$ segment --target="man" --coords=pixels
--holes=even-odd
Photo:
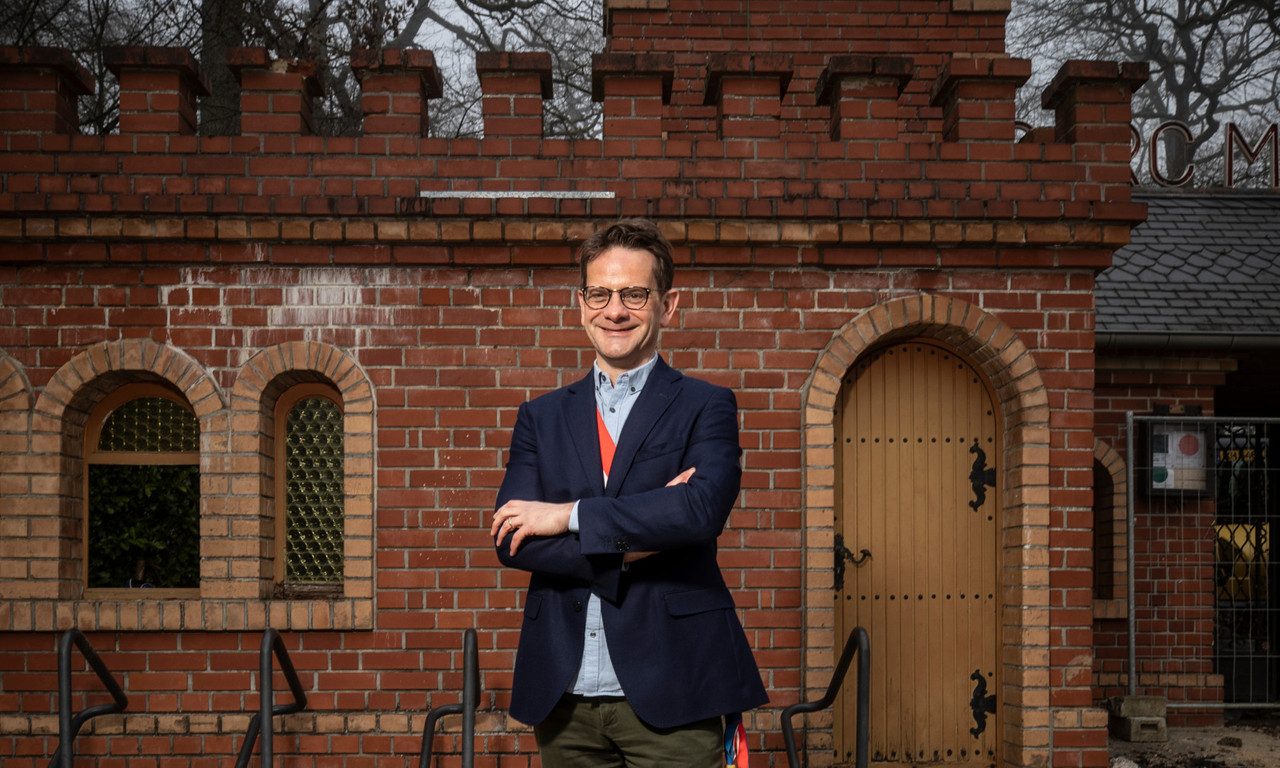
[[[768,699],[716,559],[716,543],[738,493],[741,475],[736,403],[731,391],[680,374],[657,356],[660,328],[671,323],[678,303],[670,245],[652,222],[627,219],[589,237],[579,252],[583,288],[577,291],[582,323],[597,356],[588,377],[524,404],[519,410],[491,531],[502,563],[531,572],[509,710],[517,720],[534,725],[543,767],[724,768],[722,717],[760,706]]]

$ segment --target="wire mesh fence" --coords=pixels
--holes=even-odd
[[[1171,707],[1246,708],[1280,707],[1280,592],[1276,588],[1280,565],[1272,543],[1280,521],[1280,467],[1270,449],[1280,433],[1280,420],[1192,417],[1131,417],[1127,444],[1131,562],[1130,670],[1137,670],[1129,691],[1164,695]]]

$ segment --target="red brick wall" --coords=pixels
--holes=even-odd
[[[285,633],[315,714],[292,716],[276,746],[281,754],[416,754],[424,711],[456,698],[462,628],[480,630],[483,679],[481,752],[490,760],[513,749],[530,750],[529,736],[504,720],[524,576],[498,568],[484,526],[500,476],[508,430],[520,401],[579,376],[590,360],[568,303],[577,274],[573,269],[458,270],[407,268],[190,267],[65,268],[35,265],[4,268],[0,299],[15,321],[4,328],[3,348],[27,373],[36,391],[84,345],[141,335],[182,347],[228,389],[241,361],[260,345],[306,340],[344,347],[377,385],[376,628],[370,632]],[[1085,353],[1071,327],[1088,324],[1089,280],[1030,273],[1013,277],[907,272],[688,268],[677,274],[684,310],[662,339],[672,364],[735,389],[740,403],[744,451],[744,489],[721,542],[721,560],[776,708],[800,700],[803,503],[800,392],[823,348],[850,317],[881,300],[926,291],[983,306],[1024,335],[1043,337],[1046,347],[1034,349],[1053,402],[1065,404],[1074,389],[1066,360]],[[238,746],[246,709],[255,708],[257,632],[151,633],[97,632],[89,637],[123,679],[133,701],[121,735],[97,735],[82,741],[81,753],[230,755]],[[5,634],[0,653],[6,711],[35,717],[32,728],[49,728],[55,704],[54,634]],[[1063,554],[1050,580],[1053,661],[1052,706],[1070,708],[1090,703],[1074,695],[1073,660],[1088,649],[1069,626],[1076,590],[1066,533],[1054,531],[1048,547]],[[1070,450],[1054,456],[1053,507],[1071,503]],[[50,736],[11,737],[13,754],[42,754],[57,738]],[[758,722],[769,749],[780,749],[773,712]],[[299,299],[308,315],[304,327],[281,306],[286,295]],[[1057,307],[1051,314],[1017,309],[1048,302]],[[77,676],[77,690],[97,690],[88,674]],[[325,305],[341,294],[360,305]]]
[[[254,702],[256,648],[262,627],[280,626],[312,699],[309,712],[287,717],[276,749],[299,765],[403,765],[416,754],[427,708],[457,700],[462,629],[479,628],[483,676],[478,766],[536,765],[530,732],[505,717],[524,575],[499,569],[485,529],[517,404],[577,377],[591,361],[571,303],[576,243],[617,215],[651,215],[676,243],[681,314],[662,342],[672,364],[737,391],[745,452],[743,493],[721,542],[721,560],[774,701],[750,720],[758,765],[782,765],[779,709],[825,689],[831,666],[829,547],[820,546],[831,466],[823,464],[820,380],[857,345],[906,333],[936,336],[973,356],[1001,393],[1008,456],[1001,572],[1007,649],[1001,674],[1005,765],[1105,766],[1105,719],[1093,705],[1089,495],[1094,438],[1092,281],[1146,210],[1129,202],[1128,97],[1145,73],[1117,65],[1071,64],[1049,90],[1056,129],[1015,143],[1011,99],[1028,65],[1001,57],[1003,2],[880,2],[744,4],[621,0],[611,3],[609,52],[595,67],[607,121],[600,141],[543,140],[531,105],[543,97],[545,57],[522,54],[486,59],[484,140],[423,139],[424,97],[438,80],[429,57],[392,56],[365,64],[382,74],[365,111],[387,117],[362,137],[307,136],[309,69],[303,61],[273,65],[252,49],[235,54],[246,88],[247,134],[223,138],[147,132],[148,120],[117,136],[74,136],[57,120],[74,89],[62,88],[45,116],[12,118],[30,70],[64,83],[83,74],[48,52],[0,50],[0,502],[0,676],[0,762],[33,766],[55,741],[54,631],[80,625],[126,682],[136,714],[103,720],[78,748],[108,754],[101,765],[150,765],[158,753],[185,765],[228,764]],[[260,355],[286,370],[293,355],[315,361],[332,352],[368,392],[368,529],[370,574],[348,581],[349,602],[267,601],[253,583],[206,583],[199,600],[106,603],[80,599],[74,445],[77,421],[106,385],[177,360],[201,397],[200,416],[214,447],[201,465],[227,487],[207,503],[235,507],[235,465],[255,450],[232,422]],[[830,723],[815,715],[807,728],[810,765],[827,765]],[[126,67],[191,67],[187,57],[126,56]],[[436,742],[456,761],[456,732]],[[940,315],[895,315],[926,304]],[[253,567],[257,541],[238,556]],[[187,76],[163,82],[195,89]]]

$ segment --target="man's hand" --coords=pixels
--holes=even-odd
[[[509,533],[514,532],[510,547],[510,553],[513,557],[522,543],[530,536],[554,536],[568,532],[573,503],[556,504],[534,501],[511,500],[496,511],[490,533],[498,541],[502,541]]]
[[[573,503],[556,504],[536,501],[511,500],[496,511],[491,528],[491,536],[500,542],[509,534],[514,532],[510,547],[510,553],[513,557],[522,543],[530,536],[555,536],[568,532]],[[692,467],[678,475],[666,484],[668,487],[688,482],[697,469]],[[630,552],[623,557],[626,562],[632,562],[650,556],[654,552]]]
[[[696,467],[690,467],[690,468],[682,472],[666,484],[666,487],[687,483],[690,478],[696,473]]]

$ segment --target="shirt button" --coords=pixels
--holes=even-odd
[[[593,638],[597,637],[597,633],[595,632],[591,632],[590,635],[591,638]]]

